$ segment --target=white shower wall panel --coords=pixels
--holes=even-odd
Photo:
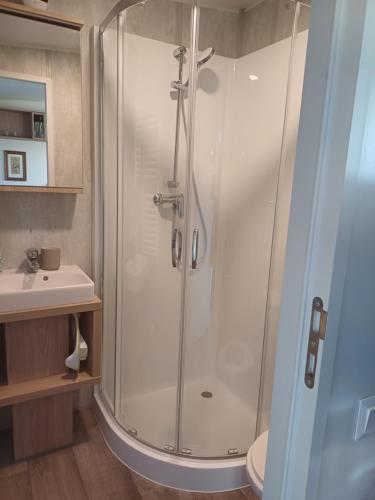
[[[282,144],[291,39],[287,39],[237,59],[233,65],[233,74],[230,107],[231,112],[227,121],[225,156],[221,184],[216,261],[215,313],[217,328],[217,375],[237,396],[245,400],[256,416],[259,394],[268,287],[270,268],[275,209]],[[253,438],[255,434],[256,418],[254,417],[248,434]],[[280,231],[288,229],[280,227]]]
[[[263,390],[266,394],[263,407],[264,418],[262,425],[267,427],[273,379],[274,350],[276,341],[280,289],[283,271],[296,141],[306,45],[305,35],[305,46],[300,46],[296,61],[298,77],[292,88],[295,98],[289,110],[287,142],[283,150],[283,140],[291,42],[289,38],[235,60],[216,55],[199,73],[196,105],[194,170],[199,197],[207,229],[207,244],[194,194],[191,202],[195,207],[192,227],[200,229],[199,251],[202,259],[197,271],[190,271],[188,282],[188,318],[185,349],[185,383],[193,382],[208,374],[214,379],[218,379],[248,407],[248,445],[254,439],[258,408],[269,279],[272,257],[275,289],[271,289],[271,316],[269,324],[269,343],[270,355],[266,357]],[[278,220],[275,251],[272,256],[276,203],[280,179],[279,206],[281,212]],[[193,402],[193,395],[185,391],[183,422]],[[232,443],[241,449],[247,443]],[[182,439],[186,447],[189,441]],[[283,151],[283,164],[280,168]]]
[[[273,382],[277,342],[277,336],[283,279],[284,267],[293,181],[294,169],[298,135],[301,104],[308,37],[308,30],[304,30],[296,35],[294,48],[292,68],[290,75],[286,118],[284,134],[284,141],[281,161],[280,176],[276,214],[274,241],[270,282],[270,288],[267,331],[267,341],[265,348],[261,409],[260,431],[268,430],[271,406]]]
[[[188,275],[188,320],[185,335],[185,381],[189,382],[216,377],[250,408],[253,416],[249,429],[249,443],[254,436],[259,390],[275,208],[282,143],[290,45],[290,38],[237,59],[216,56],[200,71],[197,90],[194,169],[197,188],[207,228],[207,242],[203,241],[202,221],[195,206],[192,226],[200,230],[200,267]],[[171,267],[171,230],[181,223],[170,208],[158,209],[151,200],[156,192],[168,192],[167,182],[172,176],[176,111],[176,93],[171,90],[171,81],[177,77],[177,63],[173,55],[174,45],[134,35],[124,34],[124,134],[123,149],[124,201],[122,233],[124,278],[122,287],[121,400],[176,386],[177,380],[181,303],[181,272]],[[180,189],[184,190],[186,147],[183,125],[180,137],[179,175]],[[273,366],[272,355],[266,367],[266,392],[271,393]],[[279,302],[273,301],[272,346],[275,342]],[[288,218],[284,212],[278,223],[278,233],[286,235]],[[291,187],[290,164],[287,177],[281,185],[288,198]],[[283,257],[282,252],[276,259],[279,286]],[[294,122],[297,129],[299,108],[294,108]],[[175,401],[171,401],[167,412],[175,412]],[[192,204],[197,203],[192,189]],[[185,110],[187,114],[188,103],[185,97]],[[188,67],[185,63],[185,78]]]
[[[225,130],[230,104],[229,98],[232,84],[232,71],[233,59],[216,55],[209,63],[200,70],[197,81],[196,108],[195,114],[194,153],[191,199],[192,213],[191,229],[199,229],[198,269],[194,270],[189,266],[187,285],[185,347],[185,382],[191,382],[215,376],[216,356],[218,345],[217,326],[213,312],[213,299],[215,288],[215,256],[219,248],[216,237],[218,228],[218,211],[222,173],[224,166],[225,143],[228,139]],[[188,395],[184,401],[189,406]],[[199,212],[199,203],[203,216]]]

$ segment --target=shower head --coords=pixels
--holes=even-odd
[[[181,57],[186,53],[187,49],[183,46],[176,48],[173,54],[175,58],[180,59],[180,73],[180,77],[179,81],[171,81],[171,87],[176,90],[183,91],[187,89],[189,85],[189,79],[184,83],[182,83],[182,61]],[[197,63],[197,71],[212,58],[215,54],[215,48],[209,47],[203,51]]]
[[[203,51],[197,63],[197,65],[198,69],[209,61],[215,54],[215,48],[211,47],[209,47]],[[174,50],[173,55],[176,59],[178,59],[185,55],[187,52],[187,48],[184,46],[180,46]]]
[[[197,65],[198,69],[209,61],[215,54],[215,48],[211,47],[209,47],[203,51],[199,60],[198,61]]]

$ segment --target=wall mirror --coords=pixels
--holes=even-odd
[[[0,1],[0,191],[34,191],[79,193],[82,189],[83,180],[82,159],[81,39],[81,23],[63,17],[13,4]]]

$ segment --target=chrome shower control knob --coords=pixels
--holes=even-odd
[[[184,198],[182,194],[178,195],[164,195],[160,193],[156,193],[153,198],[153,203],[157,206],[162,206],[165,204],[170,204],[177,212],[180,218],[184,217],[183,216],[184,210]]]
[[[163,204],[163,195],[160,193],[156,193],[153,198],[153,201],[155,205],[159,205],[158,206]]]

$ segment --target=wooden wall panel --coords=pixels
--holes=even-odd
[[[9,136],[10,139],[14,136],[20,138],[32,138],[32,122],[31,113],[20,111],[6,110],[0,109],[0,136]]]
[[[5,325],[5,334],[7,369],[7,380],[8,384],[13,384],[37,379],[65,372],[65,359],[68,355],[69,351],[69,315],[9,323]]]
[[[13,433],[13,439],[14,455],[16,460],[26,458],[44,452],[65,446],[71,444],[73,440],[73,393],[67,393],[18,404],[12,407]]]

